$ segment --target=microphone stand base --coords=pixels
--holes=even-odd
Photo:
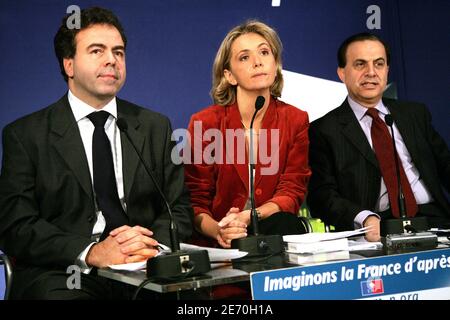
[[[385,254],[396,254],[412,252],[435,249],[438,245],[438,239],[437,235],[430,232],[420,232],[416,233],[412,233],[390,234],[385,237],[380,238],[383,245],[383,250]]]
[[[380,232],[382,237],[387,236],[385,235],[392,234],[411,233],[411,231],[417,232],[428,231],[428,221],[426,217],[414,217],[412,218],[402,218],[386,219],[382,219],[380,225]]]
[[[250,257],[262,256],[266,255],[282,253],[284,250],[283,239],[281,235],[258,235],[254,236],[249,236],[245,238],[235,239],[231,241],[231,249],[238,249],[249,253],[245,256],[245,258]]]
[[[188,277],[200,275],[208,272],[211,270],[211,266],[208,253],[206,250],[197,250],[193,251],[181,251],[160,255],[147,260],[147,277],[161,278],[166,279],[174,279],[185,276]]]

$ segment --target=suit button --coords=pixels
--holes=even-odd
[[[261,188],[257,188],[255,191],[255,194],[259,196],[260,195],[262,194],[262,189]]]
[[[94,220],[94,216],[92,215],[88,217],[88,222],[93,222]]]

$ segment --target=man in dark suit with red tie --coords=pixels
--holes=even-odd
[[[16,299],[104,299],[131,298],[133,288],[96,275],[96,268],[151,259],[158,253],[157,247],[161,243],[170,245],[169,227],[170,219],[162,198],[146,171],[131,143],[133,142],[154,175],[170,205],[177,224],[180,240],[185,240],[191,235],[193,214],[184,180],[183,166],[174,164],[171,157],[172,147],[170,121],[164,116],[115,97],[126,79],[125,51],[126,38],[120,22],[111,11],[100,8],[81,10],[81,29],[70,29],[64,19],[54,39],[55,49],[62,73],[68,84],[69,92],[58,101],[46,108],[20,119],[5,127],[3,133],[3,159],[0,180],[0,249],[15,259],[11,298]],[[70,286],[71,266],[79,266],[80,286]],[[129,140],[117,125],[118,118],[127,123]]]
[[[311,124],[309,132],[310,136],[310,164],[312,171],[307,200],[313,216],[319,217],[327,223],[333,225],[339,230],[346,230],[367,226],[373,227],[365,236],[370,241],[380,241],[380,219],[396,218],[400,216],[398,182],[400,181],[407,217],[426,216],[430,227],[450,227],[450,206],[442,188],[450,191],[450,153],[447,144],[432,127],[430,113],[423,104],[397,101],[381,98],[387,83],[390,58],[389,48],[381,39],[371,34],[363,33],[352,36],[344,41],[338,51],[338,76],[348,89],[348,96],[342,105]],[[394,150],[390,128],[385,124],[390,122],[389,118],[393,119],[393,127],[396,149]],[[398,172],[395,162],[394,154],[398,155]]]

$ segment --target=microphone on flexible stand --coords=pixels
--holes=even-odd
[[[170,244],[172,251],[171,253],[160,255],[147,260],[147,276],[151,277],[168,279],[172,278],[176,278],[180,276],[192,276],[202,274],[211,270],[209,256],[207,250],[185,251],[181,251],[178,236],[178,228],[168,201],[165,196],[152,172],[147,165],[128,132],[128,126],[125,119],[119,118],[117,121],[117,125],[121,132],[125,134],[143,165],[145,170],[153,182],[165,205],[169,214],[170,222],[169,228],[170,232]]]
[[[428,232],[421,232],[428,230],[428,222],[426,217],[407,217],[406,205],[401,183],[400,172],[399,159],[396,147],[393,126],[393,118],[391,114],[387,114],[385,117],[385,122],[390,128],[391,132],[395,163],[398,189],[398,205],[400,218],[392,219],[382,219],[380,225],[380,231],[384,248],[385,251],[390,254],[392,253],[409,252],[426,249],[431,249],[437,247],[437,236]]]
[[[252,235],[245,238],[235,239],[231,240],[231,246],[233,249],[237,249],[248,252],[246,257],[258,256],[270,254],[277,254],[283,251],[283,241],[281,235],[259,235],[259,220],[258,213],[256,209],[254,190],[254,168],[255,166],[253,156],[254,151],[253,148],[253,122],[259,110],[264,106],[265,100],[264,96],[258,96],[255,102],[255,111],[251,120],[250,127],[250,140],[249,155],[250,179],[250,191],[251,213],[250,212],[252,231]]]
[[[252,117],[250,125],[250,146],[249,150],[250,156],[249,158],[250,162],[250,191],[251,213],[251,223],[253,227],[253,235],[259,235],[259,230],[258,213],[256,209],[255,199],[254,192],[254,175],[255,165],[253,145],[253,126],[254,120],[259,110],[261,110],[265,102],[265,98],[262,96],[258,96],[255,102],[255,111]]]

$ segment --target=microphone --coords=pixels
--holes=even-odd
[[[208,252],[205,250],[192,251],[188,252],[180,250],[180,245],[178,237],[178,228],[169,203],[158,183],[155,177],[136,146],[128,131],[128,125],[125,119],[119,117],[116,122],[120,131],[124,133],[140,160],[146,172],[151,179],[166,207],[170,218],[170,225],[169,223],[171,253],[163,255],[159,255],[147,260],[147,276],[151,277],[169,279],[181,276],[191,276],[205,273],[210,271],[210,262]]]
[[[251,212],[251,221],[253,228],[253,235],[257,236],[259,234],[259,230],[258,213],[256,209],[254,191],[254,171],[255,165],[253,157],[254,157],[253,138],[253,126],[254,120],[259,110],[264,106],[265,100],[264,96],[258,96],[255,102],[255,111],[252,117],[250,125],[250,145],[249,149],[250,157],[250,190]]]
[[[231,240],[231,246],[233,249],[237,249],[248,252],[246,257],[259,256],[269,254],[277,254],[283,251],[283,241],[281,235],[259,235],[259,220],[258,213],[256,209],[254,190],[254,168],[255,166],[253,156],[254,151],[253,148],[253,122],[259,110],[264,106],[265,100],[264,96],[258,96],[255,102],[255,111],[252,117],[250,125],[250,145],[249,149],[250,157],[249,155],[250,179],[250,192],[251,212],[250,214],[253,231],[251,236],[245,238],[235,239]]]
[[[420,217],[408,218],[406,210],[405,200],[401,184],[399,159],[395,139],[393,127],[393,118],[391,114],[387,114],[385,117],[385,124],[390,127],[393,147],[398,188],[398,203],[400,218],[398,219],[381,219],[380,232],[383,237],[389,235],[388,239],[393,237],[398,234],[410,234],[408,241],[409,241],[408,245],[403,245],[402,249],[410,250],[409,246],[413,243],[415,247],[419,247],[422,241],[423,233],[418,233],[418,231],[423,231],[428,230],[428,222],[426,217]],[[386,250],[389,250],[389,243],[396,243],[390,239],[388,242],[385,237],[382,241],[386,243]],[[400,239],[404,239],[403,235]]]

